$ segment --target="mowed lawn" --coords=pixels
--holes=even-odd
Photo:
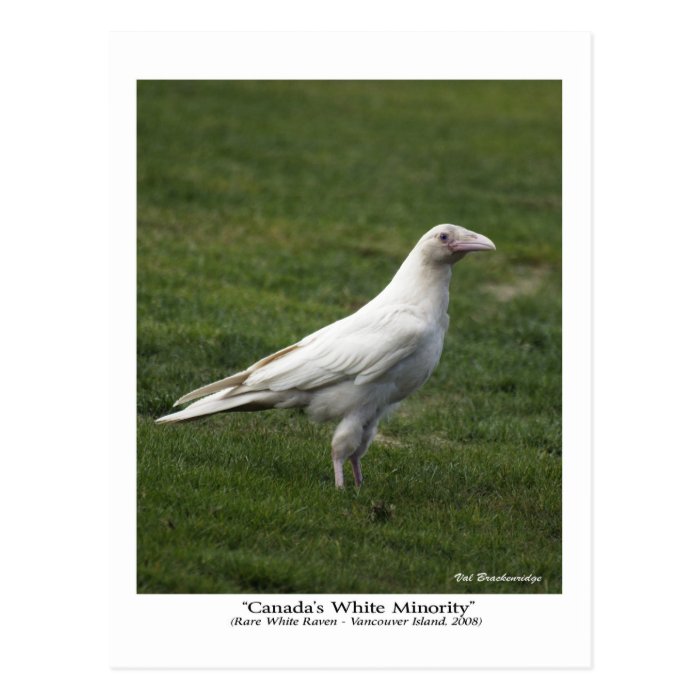
[[[560,82],[206,82],[141,81],[138,86],[138,587],[140,593],[409,593],[556,593],[561,591],[561,91]],[[297,411],[224,414],[189,424],[154,425],[180,395],[238,370],[360,307],[384,287],[420,236],[434,224],[456,223],[491,237],[498,251],[471,255],[455,267],[451,288],[450,327],[441,361],[431,379],[384,424],[363,462],[365,485],[336,492],[330,458],[331,425],[316,425]],[[456,582],[457,572],[543,576],[541,584]]]

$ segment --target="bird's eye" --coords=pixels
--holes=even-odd
[[[439,240],[443,241],[443,242],[447,240],[448,238],[448,234],[446,233],[441,233],[439,236]]]

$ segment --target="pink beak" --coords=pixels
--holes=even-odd
[[[460,238],[448,244],[448,248],[453,252],[472,252],[490,250],[495,250],[497,246],[488,238],[480,234],[472,232],[468,232],[460,235]]]

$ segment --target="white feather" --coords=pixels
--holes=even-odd
[[[251,365],[248,369],[189,393],[178,400],[175,405],[195,399],[200,399],[180,412],[161,417],[157,422],[177,422],[225,411],[275,408],[304,407],[315,421],[340,420],[332,442],[336,486],[343,486],[343,464],[348,458],[352,462],[356,485],[361,482],[360,459],[375,436],[378,421],[393,407],[423,384],[438,363],[448,323],[447,309],[452,265],[468,252],[496,248],[489,239],[457,226],[445,224],[433,228],[422,237],[389,284],[378,296],[356,312]]]

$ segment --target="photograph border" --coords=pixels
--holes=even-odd
[[[591,167],[590,33],[582,32],[547,33],[371,32],[185,33],[119,32],[111,36],[111,247],[112,389],[110,489],[111,559],[111,662],[115,668],[585,668],[591,665]],[[135,311],[136,307],[136,83],[137,79],[417,79],[562,80],[563,161],[562,165],[563,339],[563,592],[538,596],[514,594],[316,595],[199,594],[195,595],[139,595],[136,591]],[[443,603],[467,597],[475,602],[484,623],[479,629],[420,628],[410,631],[400,628],[232,628],[228,622],[251,596],[275,604],[334,601]],[[456,60],[445,61],[445,49],[460,47]],[[262,40],[274,50],[256,51]]]

